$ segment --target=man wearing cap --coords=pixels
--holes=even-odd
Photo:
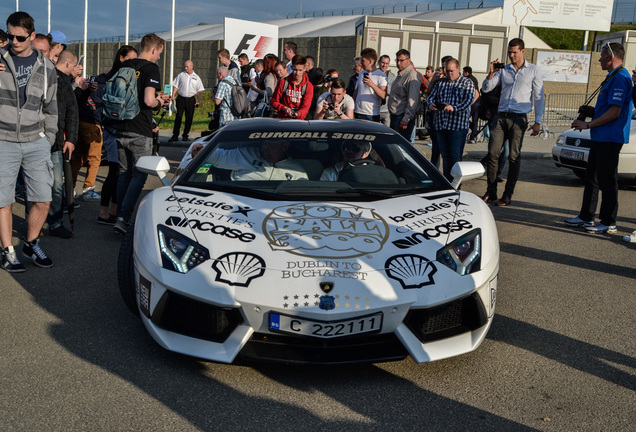
[[[173,89],[172,97],[176,100],[176,105],[177,111],[172,136],[168,142],[178,141],[178,137],[181,125],[181,120],[185,112],[185,122],[183,134],[183,141],[190,141],[188,136],[191,126],[194,113],[196,107],[200,106],[201,98],[201,93],[204,89],[201,79],[193,70],[193,61],[187,60],[184,65],[184,71],[177,76],[172,83]]]
[[[64,33],[54,30],[49,33],[49,35],[51,42],[51,46],[48,58],[55,63],[56,63],[60,54],[66,47],[67,43],[67,39]]]
[[[343,160],[335,164],[334,166],[326,168],[323,172],[320,178],[321,181],[337,181],[344,168],[353,162],[353,161],[365,159],[369,156],[372,146],[370,142],[358,143],[351,141],[346,141],[342,144],[341,148],[343,155]]]

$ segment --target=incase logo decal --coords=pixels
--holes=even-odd
[[[401,249],[406,249],[419,244],[424,240],[428,240],[432,238],[436,238],[441,235],[473,228],[472,224],[468,221],[460,219],[455,222],[450,222],[427,229],[424,230],[420,233],[416,233],[403,239],[393,241],[392,243],[397,247]]]
[[[194,219],[181,218],[176,216],[170,216],[164,223],[169,226],[182,227],[190,226],[193,229],[210,232],[214,234],[223,236],[232,239],[236,239],[247,243],[253,241],[256,236],[252,233],[244,233],[236,228],[232,228],[222,225],[216,225],[207,221],[204,222]]]

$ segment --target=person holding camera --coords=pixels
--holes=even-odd
[[[376,64],[378,57],[376,51],[371,48],[364,48],[361,53],[361,62],[363,69],[359,75],[353,98],[355,102],[354,114],[356,119],[371,120],[369,121],[380,122],[380,108],[383,100],[386,98],[387,80],[385,73],[376,68]]]
[[[498,206],[506,206],[510,205],[520,170],[520,154],[525,130],[531,131],[531,136],[539,135],[545,104],[542,75],[540,68],[524,59],[525,47],[524,41],[519,38],[513,38],[508,45],[508,56],[511,63],[507,65],[498,63],[498,59],[491,63],[489,73],[483,83],[482,91],[489,92],[501,85],[501,94],[498,111],[490,137],[488,149],[487,178],[487,190],[483,198],[486,203],[496,201]],[[509,140],[510,151],[508,175],[503,196],[497,202],[497,185],[498,159],[505,140]],[[532,110],[534,101],[535,120],[534,124],[528,128],[527,114]]]
[[[329,120],[346,119],[354,119],[354,103],[353,98],[346,94],[345,89],[346,85],[342,79],[337,79],[332,82],[329,92],[324,93],[317,99],[317,110],[314,119],[318,120],[325,119]]]
[[[271,107],[278,112],[277,117],[280,118],[304,120],[309,112],[313,98],[314,89],[305,72],[306,58],[300,55],[296,55],[291,59],[292,67],[292,73],[284,79],[279,80],[271,101]]]
[[[451,58],[445,64],[445,72],[446,76],[437,82],[427,100],[428,109],[436,113],[434,121],[436,138],[443,161],[443,174],[448,180],[452,181],[451,169],[455,163],[461,161],[469,126],[470,107],[475,98],[475,88],[473,83],[469,78],[462,76],[458,60]]]
[[[609,72],[600,87],[595,108],[585,105],[579,109],[580,116],[570,125],[576,130],[590,129],[591,145],[585,175],[585,184],[581,209],[578,216],[564,221],[566,225],[574,227],[584,227],[588,233],[616,233],[616,221],[618,206],[618,166],[619,154],[623,144],[629,141],[632,105],[632,78],[623,65],[625,51],[620,43],[608,43],[602,48],[599,60],[602,69]],[[602,193],[602,201],[599,213],[600,223],[594,223],[599,189]],[[586,121],[589,116],[592,121]]]

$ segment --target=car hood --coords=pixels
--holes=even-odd
[[[496,229],[491,212],[481,199],[472,194],[450,190],[442,192],[398,197],[371,202],[266,201],[227,193],[183,187],[164,187],[151,192],[140,204],[135,225],[136,248],[143,244],[144,254],[161,268],[161,253],[157,245],[157,225],[164,225],[194,240],[209,249],[212,263],[198,266],[193,273],[202,272],[207,276],[185,283],[176,279],[168,283],[191,295],[205,297],[200,285],[222,285],[235,291],[227,296],[228,306],[235,300],[260,304],[315,306],[321,290],[327,294],[334,285],[347,285],[352,298],[358,297],[358,306],[363,308],[374,299],[395,300],[401,295],[403,301],[415,303],[418,294],[405,301],[403,293],[438,283],[433,304],[464,295],[487,280],[467,280],[473,278],[490,277],[495,269],[475,275],[462,276],[436,261],[437,252],[449,242],[478,228],[482,229],[482,268],[497,266],[499,249]],[[261,286],[265,291],[252,291],[247,298],[236,290]],[[306,293],[299,292],[299,287],[307,286]],[[168,272],[170,278],[177,277],[177,272]]]

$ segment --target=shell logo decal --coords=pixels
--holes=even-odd
[[[263,221],[263,231],[273,251],[280,250],[297,255],[315,258],[352,258],[381,251],[388,238],[389,228],[385,220],[372,209],[360,207],[354,204],[327,204],[299,203],[275,208]]]
[[[406,254],[392,257],[388,259],[385,265],[385,270],[388,277],[401,283],[403,289],[412,289],[434,284],[433,276],[437,271],[435,264],[422,256]]]
[[[216,281],[225,283],[234,286],[238,286],[247,287],[253,279],[261,277],[265,271],[265,263],[263,259],[255,254],[240,252],[233,252],[218,257],[211,267],[217,272]]]

